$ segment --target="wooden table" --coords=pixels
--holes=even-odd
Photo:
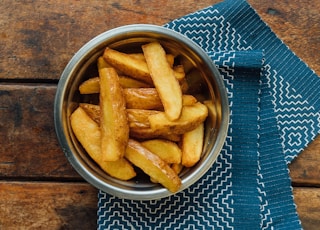
[[[85,1],[46,0],[20,1],[3,0],[0,7],[0,147],[0,229],[96,229],[97,190],[82,179],[72,168],[58,145],[53,124],[53,105],[56,88],[60,75],[68,61],[79,48],[91,38],[106,30],[122,25],[136,23],[151,23],[161,25],[176,18],[203,8],[218,2],[218,0],[204,0],[200,1],[184,0],[182,4],[164,0],[151,1],[147,0],[135,1],[118,0],[102,1],[97,0]],[[320,75],[320,0],[293,0],[289,1],[277,0],[272,1],[248,0],[278,36],[301,58]],[[303,227],[307,229],[317,229],[320,223],[320,136],[290,165],[294,196]]]

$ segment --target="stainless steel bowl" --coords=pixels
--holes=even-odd
[[[65,68],[61,76],[56,93],[54,107],[54,119],[56,132],[59,142],[66,157],[77,172],[87,181],[97,188],[110,194],[123,198],[138,200],[148,200],[157,199],[172,195],[166,188],[139,178],[129,181],[121,181],[111,177],[101,170],[99,166],[92,160],[84,150],[75,137],[71,128],[69,119],[70,115],[75,109],[83,98],[78,91],[79,84],[92,75],[92,73],[96,67],[96,60],[107,46],[120,50],[129,51],[134,51],[143,43],[158,40],[163,45],[165,49],[173,53],[178,53],[183,56],[184,60],[197,67],[205,83],[205,87],[207,99],[214,100],[217,111],[217,117],[216,121],[210,117],[207,118],[205,129],[205,142],[203,154],[199,162],[192,168],[185,170],[181,173],[182,185],[180,191],[187,188],[201,178],[210,168],[215,161],[223,146],[227,133],[229,121],[229,110],[226,90],[222,79],[217,69],[205,52],[197,45],[186,37],[174,31],[159,26],[143,24],[134,24],[113,29],[101,34],[94,38],[82,47],[72,58]]]

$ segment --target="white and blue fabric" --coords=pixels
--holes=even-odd
[[[227,88],[230,108],[230,128],[222,151],[214,165],[199,181],[189,188],[170,197],[151,201],[135,201],[118,198],[100,191],[98,195],[98,229],[267,229],[302,229],[293,199],[291,183],[287,166],[320,132],[320,78],[287,47],[269,28],[245,0],[227,0],[217,4],[175,20],[164,26],[185,35],[194,41],[205,50],[219,69]]]

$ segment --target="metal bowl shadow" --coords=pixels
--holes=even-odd
[[[54,105],[54,118],[55,128],[58,140],[65,155],[73,167],[84,179],[97,188],[112,195],[122,198],[137,200],[149,200],[158,199],[172,195],[168,190],[160,185],[149,182],[142,177],[139,177],[129,181],[122,181],[113,178],[104,172],[87,154],[75,137],[72,131],[69,118],[71,114],[85,98],[79,93],[78,88],[81,82],[95,75],[97,58],[102,54],[104,49],[108,46],[122,51],[131,52],[141,51],[140,48],[141,44],[157,40],[162,44],[165,49],[169,52],[180,55],[184,61],[193,66],[198,70],[203,82],[205,83],[206,99],[214,101],[217,113],[217,118],[208,117],[205,126],[205,136],[203,152],[200,161],[193,167],[185,170],[180,174],[182,185],[180,191],[186,189],[200,179],[210,168],[217,158],[224,144],[228,129],[229,119],[229,108],[226,89],[218,70],[206,53],[196,44],[186,37],[172,30],[159,26],[144,24],[136,24],[120,27],[104,32],[91,40],[82,47],[71,59],[65,68],[60,78],[56,93]]]

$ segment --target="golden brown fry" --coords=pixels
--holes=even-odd
[[[159,138],[171,141],[178,142],[181,140],[181,135],[175,134],[163,134],[160,132],[152,130],[150,127],[145,127],[147,128],[141,127],[133,127],[131,128],[130,129],[130,135],[128,135],[132,138],[142,140],[147,140],[157,138]]]
[[[180,148],[179,148],[177,144],[171,141],[160,139],[151,139],[153,140],[149,140],[141,142],[142,145],[152,152],[157,155],[163,160],[167,163],[171,164],[172,163],[180,163],[181,161],[181,157],[182,153]]]
[[[183,98],[183,103],[184,107],[186,105],[193,105],[198,102],[197,101],[197,100],[194,96],[190,95],[183,95],[182,100]]]
[[[100,110],[100,106],[98,105],[86,103],[80,103],[79,106],[80,107],[88,114],[90,118],[94,121],[100,126],[100,117],[101,113]]]
[[[124,158],[117,161],[109,162],[102,161],[101,148],[101,132],[99,127],[97,123],[92,120],[84,110],[79,106],[71,115],[70,120],[72,129],[77,139],[92,159],[107,173],[111,176],[115,178],[123,180],[127,180],[131,179],[136,176],[134,169],[130,163]]]
[[[154,110],[132,109],[127,109],[128,120],[130,129],[130,137],[132,137],[138,139],[149,139],[160,138],[176,142],[180,141],[181,137],[180,135],[164,133],[160,130],[161,131],[156,131],[152,129],[151,129],[148,117],[155,114],[160,113],[160,111]]]
[[[144,82],[131,78],[132,77],[122,76],[120,74],[119,78],[120,84],[123,88],[145,88],[152,87],[152,85],[150,85]]]
[[[127,88],[129,89],[124,89],[124,94],[126,102],[126,107],[130,109],[130,108],[139,109],[158,109],[162,110],[163,106],[157,91],[155,88]]]
[[[185,77],[185,73],[183,65],[178,65],[173,67],[174,73],[175,76],[178,81],[181,82]]]
[[[178,119],[180,116],[182,108],[182,92],[178,80],[175,78],[173,69],[170,66],[167,60],[165,51],[159,42],[153,42],[142,46],[143,50],[153,83],[158,92],[158,93],[163,105],[165,113],[169,120],[173,121]]]
[[[127,120],[127,116],[125,104],[125,101],[119,81],[118,75],[114,68],[103,68],[99,69],[100,83],[100,101],[101,115],[100,119],[101,137],[101,145],[102,157],[103,161],[114,161],[118,160],[123,157],[128,140],[129,136],[129,126]]]
[[[114,67],[124,73],[124,74],[136,79],[140,80],[149,84],[153,84],[153,82],[150,76],[149,70],[147,65],[145,61],[131,56],[125,53],[123,53],[107,47],[104,52],[103,57],[104,59]]]
[[[137,59],[139,59],[145,61],[145,57],[143,53],[132,53],[128,54],[128,55]],[[170,66],[173,67],[174,61],[174,55],[170,54],[166,54],[166,58]]]
[[[138,127],[142,127],[146,128],[151,126],[150,125],[148,117],[155,114],[160,113],[160,111],[154,110],[135,109],[127,109],[127,113],[129,125],[130,128]]]
[[[79,89],[80,93],[83,94],[91,94],[100,93],[100,81],[99,77],[94,77],[87,80],[80,84]],[[126,88],[147,88],[152,87],[146,83],[145,83],[129,77],[119,75],[119,80],[121,87]]]
[[[180,163],[175,163],[171,165],[171,167],[176,173],[177,174],[179,175],[180,173],[183,169],[183,165]]]
[[[170,191],[174,193],[179,190],[181,185],[181,181],[177,174],[172,170],[168,164],[159,157],[151,152],[146,148],[144,147],[138,142],[132,139],[129,139],[128,145],[125,153],[125,157],[133,164],[142,170],[148,175],[153,178],[165,187]]]
[[[205,100],[203,103],[207,106],[209,114],[211,125],[214,128],[215,127],[217,119],[217,110],[214,104],[211,100]]]
[[[148,119],[149,119],[150,126],[155,132],[171,134],[182,134],[186,132],[190,131],[194,129],[204,121],[208,115],[208,110],[206,106],[199,102],[195,103],[195,104],[187,106],[183,106],[181,115],[179,119],[175,121],[170,121],[167,117],[164,112],[159,112],[158,114],[150,115]]]
[[[99,77],[95,77],[87,80],[80,84],[79,88],[80,94],[91,94],[98,93],[100,92],[100,88]]]
[[[174,63],[174,59],[175,59],[174,55],[170,54],[166,54],[166,58],[171,68],[172,66],[173,68]]]
[[[107,68],[112,68],[112,66],[102,57],[104,56],[100,56],[99,58],[98,56],[97,65],[98,69]]]
[[[182,135],[182,159],[181,164],[186,167],[191,167],[195,165],[199,160],[201,156],[203,147],[204,129],[204,123],[201,123],[198,127],[191,131],[187,132]]]

